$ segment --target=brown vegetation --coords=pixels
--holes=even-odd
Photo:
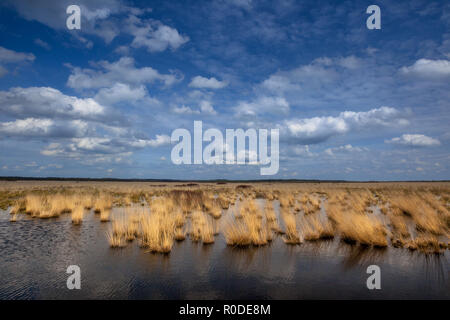
[[[169,253],[175,241],[182,241],[188,236],[190,240],[206,244],[215,242],[215,235],[222,232],[227,244],[235,246],[262,246],[279,237],[288,244],[299,244],[303,241],[313,241],[336,237],[346,242],[366,246],[391,246],[426,252],[440,252],[447,249],[450,231],[450,183],[258,183],[237,185],[233,183],[219,184],[212,183],[178,184],[91,182],[3,182],[0,186],[0,205],[11,214],[10,221],[15,222],[20,214],[26,214],[30,217],[43,219],[68,217],[73,224],[79,224],[92,212],[100,214],[91,216],[111,224],[107,237],[112,247],[121,247],[136,239],[141,246],[152,252]],[[117,215],[117,207],[121,207],[121,215]]]

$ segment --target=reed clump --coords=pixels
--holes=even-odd
[[[338,223],[338,227],[341,232],[342,240],[350,242],[358,242],[363,245],[372,245],[376,247],[387,247],[386,231],[385,227],[378,221],[368,216],[352,212],[348,212]]]
[[[170,215],[166,215],[165,213],[156,211],[149,214],[143,215],[140,222],[141,228],[141,246],[147,248],[150,252],[161,253],[170,253],[172,248],[174,239],[175,221]]]
[[[243,201],[237,215],[234,216],[232,221],[227,224],[224,230],[224,235],[228,245],[239,246],[246,246],[250,245],[259,246],[265,245],[272,240],[272,231],[268,223],[267,218],[265,220],[263,213],[255,202],[254,200],[247,200],[249,199]],[[273,223],[272,216],[270,216],[270,222]]]
[[[123,235],[118,234],[113,231],[109,230],[107,233],[107,237],[110,247],[115,248],[120,248],[125,246],[125,242],[122,236]]]
[[[78,225],[82,223],[84,215],[84,209],[82,206],[78,206],[73,209],[71,215],[71,219],[73,224]]]
[[[445,228],[444,220],[442,219],[443,215],[439,216],[438,212],[434,209],[426,202],[416,195],[409,196],[401,194],[389,197],[389,201],[393,210],[398,214],[402,213],[404,215],[412,218],[416,226],[417,231],[430,233],[434,235],[443,235]]]
[[[214,229],[211,223],[206,215],[201,211],[194,211],[191,218],[191,227],[190,236],[192,241],[197,242],[201,242],[204,244],[210,244],[215,242],[214,234]]]
[[[303,238],[308,241],[314,241],[322,239],[330,239],[334,238],[334,232],[333,228],[331,224],[327,219],[323,218],[316,214],[310,215],[305,216],[304,221],[301,227],[303,234]]]
[[[282,217],[285,227],[285,234],[283,238],[283,241],[288,244],[299,244],[303,241],[302,240],[299,235],[297,228],[295,215],[289,212],[282,211],[281,217]]]

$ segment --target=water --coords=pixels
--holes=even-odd
[[[105,235],[108,225],[99,221],[98,216],[92,213],[88,214],[80,227],[72,225],[68,214],[56,219],[32,219],[22,214],[16,223],[9,222],[9,214],[0,211],[0,299],[229,299],[450,299],[449,250],[440,255],[426,255],[404,249],[388,248],[384,250],[376,249],[366,249],[341,243],[338,239],[322,242],[307,242],[298,246],[285,245],[280,238],[275,238],[271,245],[259,248],[239,249],[226,246],[223,235],[217,235],[215,244],[209,245],[196,244],[188,240],[175,244],[171,253],[166,255],[148,253],[134,242],[121,249],[110,249]],[[368,290],[366,286],[366,269],[371,263],[381,267],[381,290]],[[66,286],[67,277],[66,270],[69,265],[78,265],[81,269],[81,290],[68,290]]]

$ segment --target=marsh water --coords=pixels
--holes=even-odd
[[[363,248],[342,243],[337,239],[330,241],[306,242],[300,245],[286,245],[279,236],[270,245],[257,248],[240,249],[227,246],[222,234],[217,235],[213,245],[204,245],[187,240],[175,243],[171,253],[166,255],[148,253],[134,242],[121,249],[110,249],[106,235],[109,224],[100,222],[94,213],[88,213],[80,226],[72,225],[69,214],[53,219],[34,219],[22,214],[16,222],[9,222],[10,215],[5,211],[0,211],[0,299],[417,299],[450,299],[449,250],[440,255],[430,255],[397,248],[377,249]],[[69,275],[65,271],[69,265],[78,265],[81,269],[81,290],[67,290],[66,282]],[[377,264],[381,269],[381,290],[367,290],[366,281],[370,275],[366,273],[367,266]]]

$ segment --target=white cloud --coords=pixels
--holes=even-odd
[[[76,120],[59,122],[49,119],[44,119],[28,118],[26,119],[20,119],[13,121],[0,123],[0,136],[15,137],[28,137],[32,138],[59,137],[57,138],[66,137],[79,137],[85,135],[88,131],[88,127],[87,123],[80,120]]]
[[[427,78],[439,78],[446,77],[450,76],[450,60],[439,60],[419,59],[412,65],[407,67],[403,67],[399,70],[402,74],[415,76]]]
[[[193,109],[190,107],[183,105],[180,107],[176,107],[172,109],[173,112],[177,114],[203,114],[216,115],[217,113],[214,109],[210,101],[205,100],[201,100],[199,110]]]
[[[20,62],[29,61],[31,62],[35,60],[35,56],[31,53],[26,53],[18,52],[4,48],[5,47],[0,47],[0,63],[16,63]]]
[[[439,140],[432,138],[422,134],[404,134],[400,137],[396,137],[389,140],[385,140],[385,144],[386,143],[409,146],[416,147],[426,147],[437,146],[441,144]]]
[[[128,25],[126,29],[127,32],[134,36],[131,46],[136,48],[145,47],[150,52],[160,52],[165,50],[168,48],[175,50],[185,43],[189,41],[189,37],[178,34],[180,33],[175,29],[157,22],[143,20],[135,16],[130,16],[128,20]]]
[[[285,98],[280,97],[276,97],[262,96],[251,102],[239,102],[237,106],[233,108],[235,112],[237,117],[248,116],[255,116],[259,114],[269,113],[274,114],[287,114],[289,111],[289,104]]]
[[[51,48],[51,46],[46,42],[38,38],[34,40],[34,43],[39,46],[47,50],[50,50]]]
[[[330,84],[337,80],[339,78],[339,74],[345,70],[354,71],[362,66],[364,60],[352,55],[351,56],[341,57],[322,57],[314,59],[311,63],[297,67],[297,68],[287,71],[280,71],[271,75],[260,84],[263,90],[267,89],[273,92],[279,93],[292,92],[297,92],[301,90],[309,91],[310,88],[315,86],[322,91],[324,89],[323,85]]]
[[[279,92],[292,91],[299,88],[298,87],[298,86],[292,83],[291,82],[288,77],[281,75],[280,75],[274,74],[276,75],[271,75],[268,79],[264,80],[262,84],[262,87],[270,90],[274,92]]]
[[[200,102],[200,109],[202,113],[203,113],[214,115],[218,113],[214,110],[214,109],[210,101],[208,101],[204,100]]]
[[[344,134],[352,130],[359,130],[364,128],[390,126],[396,126],[409,124],[407,120],[401,118],[398,110],[390,107],[382,107],[377,109],[373,109],[365,112],[358,112],[348,111],[342,112],[336,117],[329,116],[325,117],[317,117],[302,119],[285,120],[279,128],[288,134],[293,139],[304,144],[320,143],[328,139],[333,136]]]
[[[115,49],[114,52],[120,55],[129,55],[130,50],[128,46],[122,45],[124,46],[120,46]]]
[[[97,101],[107,104],[113,104],[121,101],[134,102],[141,100],[149,96],[146,87],[143,85],[134,88],[129,86],[128,84],[120,83],[115,83],[112,87],[108,88],[101,88],[94,98]]]
[[[175,74],[161,74],[156,70],[150,67],[136,68],[135,65],[134,59],[130,57],[122,57],[118,61],[111,63],[107,61],[100,61],[97,65],[105,71],[90,69],[83,69],[75,67],[72,70],[72,74],[68,77],[67,85],[72,88],[81,89],[90,89],[106,87],[112,87],[117,83],[124,83],[134,85],[152,83],[156,81],[160,81],[164,83],[164,85],[169,86],[180,80]]]
[[[204,77],[200,76],[197,76],[193,77],[189,85],[190,87],[199,88],[218,89],[223,88],[229,84],[225,81],[220,81],[213,77],[209,78]]]
[[[359,68],[362,64],[362,63],[361,59],[358,58],[352,55],[350,56],[339,58],[336,59],[336,64],[342,67],[349,69],[355,69]]]
[[[46,148],[41,151],[41,154],[48,156],[58,156],[63,157],[78,158],[84,155],[88,155],[95,158],[103,158],[107,155],[116,157],[119,155],[125,156],[131,154],[130,150],[135,150],[147,147],[158,147],[170,144],[170,137],[167,135],[156,135],[154,139],[119,138],[101,137],[85,137],[73,138],[68,144],[56,143],[49,144]]]
[[[79,98],[72,96],[65,95],[56,89],[48,87],[34,87],[24,88],[19,87],[4,91],[0,91],[0,109],[2,113],[24,118],[29,117],[46,117],[53,118],[58,117],[63,118],[86,119],[96,119],[106,115],[106,111],[105,107],[101,105],[91,98]]]
[[[309,145],[305,145],[303,146],[295,146],[291,149],[293,153],[297,156],[299,156],[305,158],[311,158],[317,156],[317,154],[311,151],[310,150]]]
[[[338,147],[328,148],[324,151],[327,154],[331,156],[333,156],[337,153],[349,153],[358,152],[367,151],[368,149],[364,147],[355,147],[350,144],[346,144],[348,145],[343,145]]]
[[[187,106],[183,105],[180,107],[176,107],[172,109],[174,113],[179,114],[200,114],[200,111],[198,110],[194,110]]]
[[[8,70],[2,65],[7,64],[9,64],[27,62],[32,62],[35,60],[35,56],[31,53],[25,53],[13,51],[0,46],[0,78],[7,74]]]
[[[82,29],[83,33],[95,35],[101,37],[108,43],[112,41],[120,32],[117,21],[112,15],[129,11],[128,7],[122,4],[120,0],[105,0],[99,1],[79,0],[75,3],[80,6],[82,14]],[[11,5],[14,6],[21,16],[28,20],[34,20],[55,29],[68,31],[66,24],[67,15],[66,10],[67,6],[73,3],[66,1],[62,1],[42,0],[38,1],[18,0],[10,0]]]

